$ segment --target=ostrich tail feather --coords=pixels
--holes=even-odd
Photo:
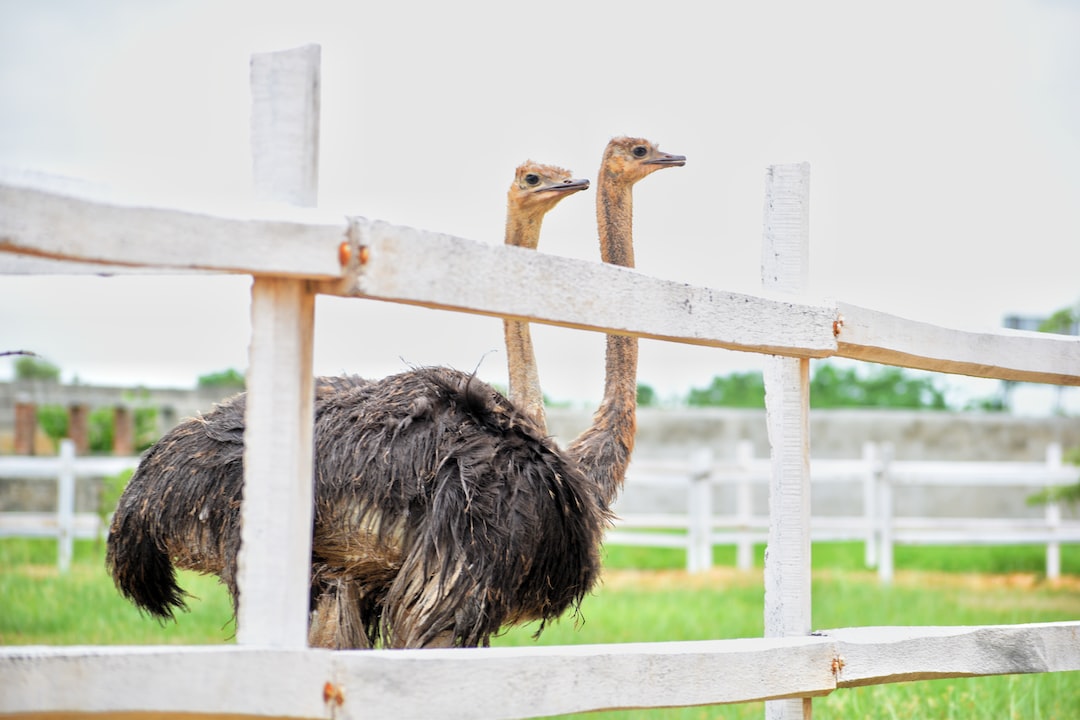
[[[108,537],[106,564],[120,593],[141,609],[162,620],[173,619],[176,609],[187,610],[184,598],[188,595],[177,585],[175,569],[167,553],[145,532],[127,532],[123,529],[130,521],[130,515],[118,511]]]

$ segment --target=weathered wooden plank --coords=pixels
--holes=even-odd
[[[1044,333],[1029,333],[1002,329],[994,332],[976,332],[943,327],[926,322],[916,321],[842,302],[838,306],[839,315],[837,356],[926,370],[1008,380],[1080,386],[1080,338]]]
[[[237,577],[240,596],[237,639],[241,644],[294,648],[306,648],[313,508],[313,351],[315,295],[308,280],[255,276],[252,288],[252,326],[245,420],[244,493],[242,508],[242,542],[238,558]],[[262,200],[303,206],[315,204],[317,192],[320,61],[320,47],[307,46],[291,50],[251,56],[253,179],[256,193]]]
[[[0,647],[0,714],[13,718],[38,713],[88,714],[130,712],[132,718],[148,718],[164,712],[269,717],[521,718],[622,707],[659,707],[746,702],[790,696],[823,695],[839,688],[940,678],[1080,670],[1080,621],[1018,625],[955,627],[872,627],[829,630],[804,638],[748,639],[646,644],[399,651],[362,651],[292,650],[241,646],[135,647]]]
[[[321,87],[321,47],[312,44],[288,50],[254,54],[251,59],[251,90],[252,94],[251,143],[253,166],[253,181],[257,197],[263,200],[304,207],[317,206]]]
[[[362,219],[353,219],[355,277],[351,283],[322,283],[319,290],[607,332],[626,333],[678,342],[797,357],[838,356],[928,370],[1010,380],[1080,385],[1080,338],[1005,330],[978,332],[943,327],[845,303],[806,303],[740,294],[657,279],[627,269],[488,244]],[[135,207],[76,197],[0,179],[0,254],[21,254],[20,259],[0,261],[0,273],[89,272],[99,263],[101,273],[171,269],[181,271],[200,270],[300,277],[323,281],[340,277],[339,247],[347,232],[347,223],[320,214],[279,216],[260,208],[257,216],[241,218],[158,208]],[[77,264],[51,266],[33,258],[58,258]],[[357,262],[359,244],[365,245],[366,264]],[[626,300],[649,297],[649,303]],[[506,282],[487,282],[497,276]]]
[[[809,458],[809,377],[808,360],[773,357],[768,359],[764,376],[766,392],[767,427],[773,458],[773,475],[769,489],[769,536],[765,559],[765,632],[767,637],[803,635],[811,630],[811,492]]]
[[[242,512],[242,542],[238,559],[238,583],[241,599],[238,616],[237,640],[245,644],[302,647],[306,646],[311,560],[313,415],[314,395],[312,357],[314,318],[314,296],[303,281],[274,278],[257,278],[252,289],[252,334],[248,374],[244,459],[245,485]]]
[[[275,212],[260,206],[257,217],[241,218],[173,209],[132,206],[66,195],[52,191],[0,182],[0,251],[103,265],[103,272],[115,271],[117,266],[192,269],[326,279],[341,276],[338,249],[346,230],[346,223],[310,212]],[[23,270],[45,270],[49,268],[23,264]]]
[[[769,493],[769,527],[765,563],[764,627],[766,637],[797,637],[809,634],[811,627],[811,569],[809,395],[809,358],[768,357],[764,370],[765,400],[772,469]],[[805,292],[809,261],[809,163],[768,167],[767,171],[762,256],[762,280],[764,289],[796,297]],[[766,717],[772,720],[794,720],[812,717],[809,698],[766,703]]]
[[[653,278],[630,269],[469,240],[355,217],[350,232],[355,251],[351,282],[320,288],[324,291],[578,328],[740,350],[818,357],[836,352],[832,328],[836,308],[831,304],[811,305],[739,294]]]
[[[681,706],[754,701],[796,695],[824,695],[836,688],[832,665],[835,644],[830,639],[810,637],[587,646],[343,652],[228,646],[204,647],[134,647],[0,648],[0,714],[7,716],[34,713],[132,713],[131,718],[153,717],[155,713],[232,714],[247,716],[363,718],[524,718],[611,708]]]
[[[837,651],[843,660],[837,679],[840,687],[848,687],[939,678],[1080,670],[1080,621],[1016,625],[958,627],[867,627],[825,631],[819,634],[837,640]]]
[[[482,650],[431,650],[340,654],[345,704],[343,717],[454,718],[525,718],[603,709],[684,706],[755,701],[781,697],[828,694],[836,684],[831,668],[833,645],[818,638],[785,638],[557,647],[497,648]]]
[[[321,695],[324,684],[333,677],[331,652],[228,646],[103,646],[95,647],[0,647],[0,713],[9,717],[27,717],[37,713],[54,713],[63,717],[90,716],[104,717],[128,711],[130,718],[153,718],[165,713],[181,713],[205,716],[332,717]]]

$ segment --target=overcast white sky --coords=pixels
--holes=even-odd
[[[926,2],[706,3],[694,1],[549,3],[463,2],[303,3],[111,0],[106,2],[0,0],[0,166],[32,169],[105,183],[133,196],[218,208],[247,195],[250,174],[248,64],[250,53],[318,42],[323,61],[320,205],[329,208],[494,243],[502,242],[506,190],[517,164],[526,158],[561,165],[593,180],[606,140],[618,134],[642,135],[689,159],[686,167],[653,176],[635,188],[635,231],[639,270],[661,277],[753,294],[758,288],[764,168],[771,163],[811,162],[811,293],[945,325],[996,328],[1009,313],[1045,314],[1080,301],[1080,6],[1063,0]],[[32,349],[85,382],[190,386],[199,374],[247,365],[249,281],[245,278],[100,278],[0,277],[0,349]],[[449,364],[506,383],[499,321],[356,300],[319,298],[315,371],[379,376],[416,364]],[[594,401],[601,393],[604,347],[600,335],[540,326],[534,329],[543,384],[552,398]],[[667,396],[707,384],[714,374],[760,367],[757,356],[648,341],[642,344],[640,379]],[[555,254],[598,259],[591,191],[568,199],[547,217],[540,248]],[[11,375],[11,362],[0,359],[0,378]]]

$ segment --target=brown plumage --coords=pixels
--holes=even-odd
[[[473,376],[445,368],[420,368],[375,381],[351,377],[319,378],[316,383],[314,462],[315,500],[312,557],[310,645],[330,648],[465,646],[484,645],[502,626],[536,620],[542,624],[576,608],[599,577],[599,545],[610,517],[609,504],[622,481],[634,439],[636,341],[610,337],[604,400],[592,427],[562,452],[535,419]],[[148,451],[120,500],[109,534],[106,562],[121,593],[151,614],[165,619],[184,606],[185,592],[176,584],[176,567],[217,574],[239,604],[235,570],[239,541],[245,395],[240,394],[171,430]],[[605,261],[632,260],[629,188],[652,170],[685,162],[680,156],[661,155],[650,143],[622,138],[609,143],[600,177],[601,243]]]
[[[536,425],[491,388],[470,375],[443,368],[421,368],[376,381],[345,377],[318,379],[315,412],[315,511],[312,558],[313,645],[328,647],[412,647],[483,644],[503,625],[533,620],[548,621],[577,606],[599,572],[598,547],[609,513],[592,487]],[[176,583],[174,567],[217,574],[239,603],[235,572],[239,537],[245,395],[239,393],[201,417],[180,423],[147,452],[121,499],[109,533],[107,562],[122,594],[152,614],[165,619],[184,606],[184,593]]]

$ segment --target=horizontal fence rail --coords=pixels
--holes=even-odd
[[[291,210],[274,212],[266,207],[259,216],[233,217],[187,210],[132,206],[35,187],[20,186],[0,177],[0,250],[32,257],[59,259],[99,265],[103,274],[111,267],[149,267],[161,270],[196,270],[324,280],[342,276],[337,250],[345,234],[345,222],[331,222],[314,211]],[[152,236],[154,243],[144,242]]]
[[[73,443],[69,456],[64,449],[71,440],[61,441],[60,452],[55,456],[10,456],[0,455],[0,477],[42,480],[57,479],[65,472],[70,472],[74,478],[97,478],[111,476],[136,467],[140,457],[132,456],[75,456]]]
[[[0,648],[0,714],[132,712],[131,717],[150,717],[146,707],[158,712],[356,719],[376,717],[415,718],[524,718],[620,707],[644,708],[733,703],[826,695],[840,688],[918,680],[1080,670],[1080,621],[1018,625],[955,627],[881,627],[828,630],[797,638],[765,638],[582,646],[342,652],[229,646],[197,647]]]
[[[1014,331],[973,332],[936,326],[843,303],[804,303],[735,293],[658,279],[624,268],[487,243],[360,218],[332,220],[324,213],[296,211],[293,219],[269,216],[244,220],[185,211],[126,207],[0,181],[0,253],[7,252],[108,266],[142,266],[306,278],[322,282],[320,292],[423,305],[429,307],[743,351],[803,357],[842,357],[972,376],[1080,386],[1080,338]],[[658,300],[613,311],[610,287]],[[471,283],[467,279],[497,268],[498,275],[521,282]]]

